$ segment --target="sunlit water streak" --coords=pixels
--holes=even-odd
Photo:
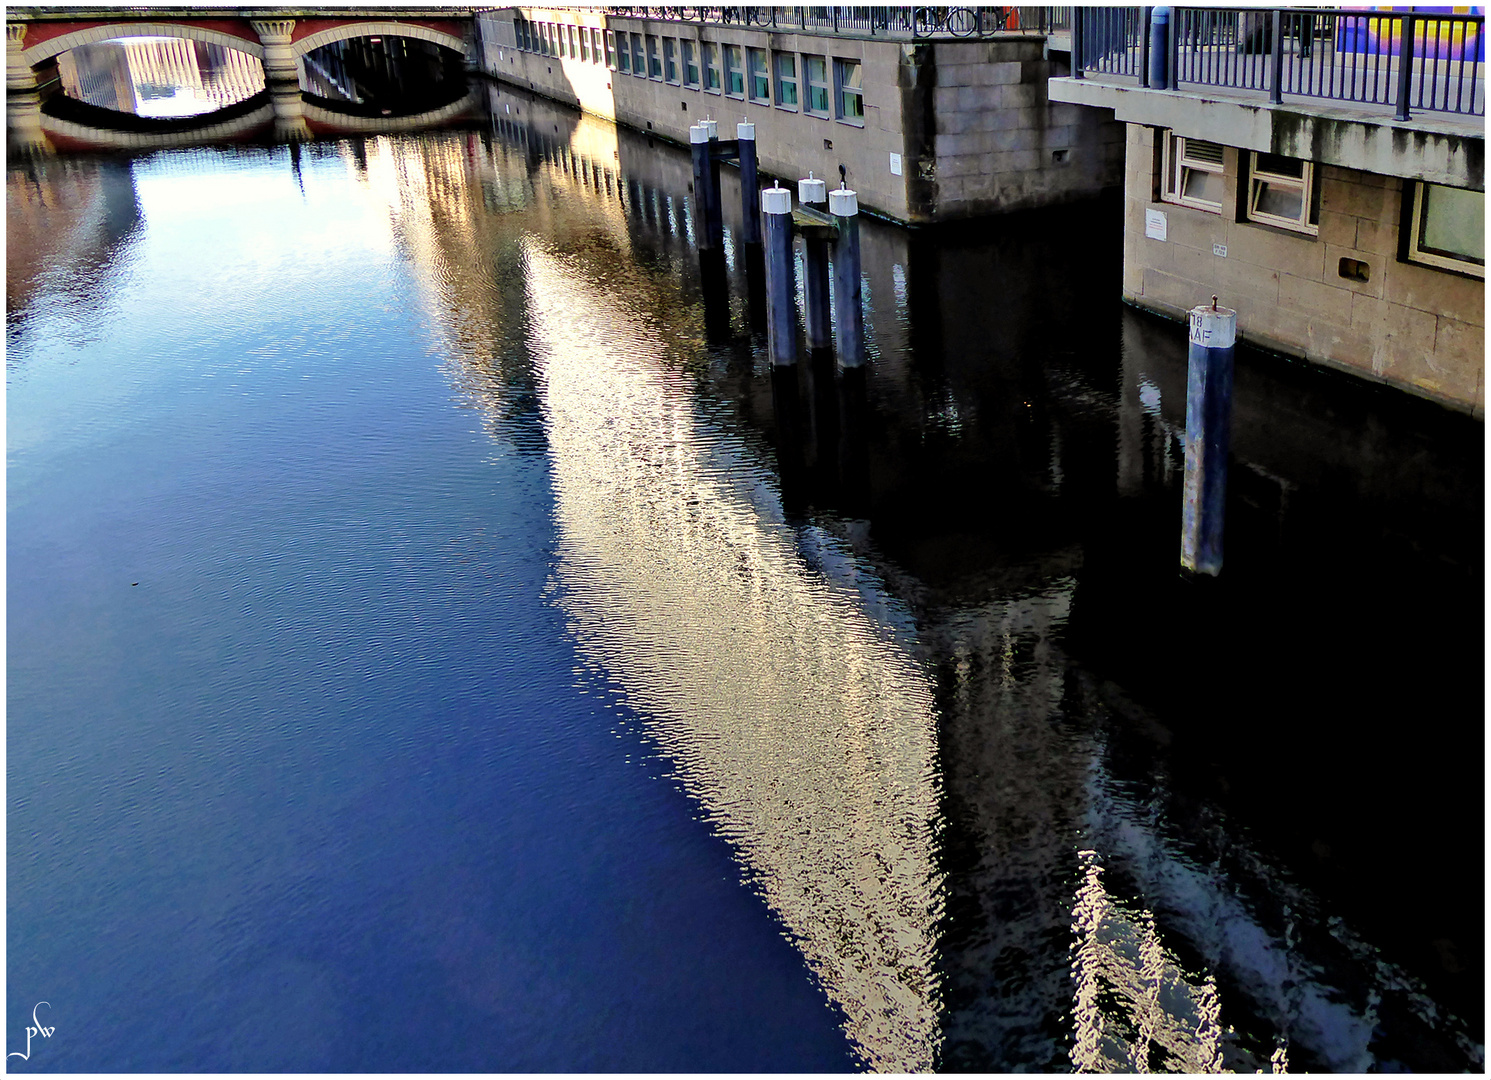
[[[357,625],[380,581],[380,597],[446,559],[420,547],[420,522],[470,498],[482,528],[454,536],[475,574],[443,581],[431,610],[385,612],[357,655],[359,677],[373,677],[391,662],[443,679],[451,663],[492,661],[453,643],[427,654],[422,641],[438,627],[463,640],[502,624],[509,607],[555,615],[539,584],[483,561],[516,541],[486,514],[517,514],[517,504],[490,501],[485,470],[507,477],[511,448],[543,475],[523,511],[552,520],[554,561],[536,572],[565,620],[551,644],[563,669],[526,668],[527,654],[502,655],[501,678],[490,688],[478,673],[463,676],[490,698],[526,693],[542,684],[557,709],[571,696],[601,695],[648,744],[733,856],[839,1012],[860,1063],[875,1070],[923,1069],[946,1064],[954,1036],[998,1066],[1086,1069],[1287,1068],[1291,1055],[1342,1070],[1396,1064],[1377,1032],[1390,1021],[1479,1063],[1482,1049],[1414,981],[1265,856],[1212,800],[1177,814],[1160,796],[1146,797],[1112,758],[1112,714],[1096,678],[1063,644],[1094,540],[1044,541],[1032,559],[989,556],[990,584],[946,603],[869,542],[872,523],[818,510],[788,515],[772,457],[720,390],[698,303],[691,298],[688,197],[629,179],[623,208],[616,129],[587,118],[555,150],[535,136],[527,152],[471,135],[369,141],[326,160],[297,186],[287,168],[218,162],[210,155],[159,156],[136,168],[152,260],[105,296],[131,296],[138,310],[170,311],[169,298],[197,279],[237,333],[220,353],[211,333],[163,317],[137,339],[200,352],[213,361],[187,382],[194,401],[222,406],[275,372],[326,381],[278,388],[328,435],[351,434],[334,452],[299,429],[307,460],[374,466],[395,478],[394,503],[372,509],[349,504],[344,528],[363,535],[387,533],[386,551],[354,544],[321,576],[316,617]],[[509,967],[471,896],[498,902],[490,879],[418,897],[433,911],[413,920],[463,933],[435,949],[435,964],[457,974],[457,997],[520,1011],[531,998],[575,1003],[584,995],[546,968],[547,958],[577,939],[588,960],[610,955],[591,911]],[[874,368],[886,414],[905,408],[924,435],[973,446],[999,398],[948,378],[923,378],[911,348],[886,348]],[[165,797],[138,773],[118,793],[130,816],[150,807],[186,807],[253,760],[254,739],[221,718],[189,733],[194,773]],[[347,761],[344,727],[298,731],[276,790],[315,792],[303,821],[266,820],[266,844],[292,852],[321,826],[326,786],[308,782],[313,761]],[[279,961],[254,977],[290,981],[297,1002],[330,1026],[346,1003],[332,1003],[346,974],[300,961]],[[1057,423],[1031,443],[1032,473],[1057,494],[1082,464],[1083,432]],[[348,373],[356,391],[378,390],[387,430],[361,431],[363,413],[339,426],[333,373],[355,357],[393,361]],[[448,408],[481,410],[490,439],[419,471]],[[1075,413],[1105,422],[1115,409],[1110,389],[1047,365],[1052,395]],[[883,274],[886,332],[926,313],[925,278]],[[87,223],[67,246],[68,263],[117,269],[135,237],[97,256],[89,252],[104,203],[75,198]],[[295,882],[292,903],[233,906],[226,886],[212,929],[227,939],[262,908],[300,915],[313,887]],[[354,252],[363,287],[352,301],[319,282],[322,249]],[[487,791],[493,778],[453,763],[421,771],[415,792],[389,789],[390,806],[439,784],[467,781]],[[582,755],[552,783],[560,801],[576,799],[609,759]],[[49,329],[72,309],[68,271],[46,281],[37,307]],[[399,756],[416,755],[433,733],[393,717],[381,737]],[[486,750],[515,793],[530,782],[531,763],[509,747]],[[53,784],[112,791],[93,782],[97,763],[72,755],[52,775]],[[276,573],[333,522],[302,528],[263,560]],[[344,634],[302,666],[317,681],[346,668]],[[1137,414],[1164,423],[1162,387],[1147,376],[1133,383]],[[231,257],[205,275],[195,212]],[[46,449],[47,431],[12,427],[12,461]],[[225,677],[230,699],[257,702],[274,678]],[[635,835],[624,798],[600,839],[613,849]],[[288,434],[263,451],[273,468],[295,472]],[[1171,788],[1162,750],[1141,770],[1157,792]],[[946,838],[958,830],[976,850],[970,865],[955,865]],[[1124,459],[1121,431],[1117,472],[1140,492],[1144,463]],[[543,749],[570,750],[569,734],[534,725]],[[285,854],[259,860],[286,880],[304,872]],[[566,891],[590,862],[554,860]],[[24,815],[41,795],[12,785],[12,812]],[[635,969],[640,976],[672,978],[678,958]],[[303,624],[282,610],[269,629],[283,639]],[[950,891],[984,906],[950,920]],[[639,169],[677,163],[627,147]],[[292,220],[287,235],[259,236],[259,222]],[[252,476],[260,460],[213,450]],[[199,611],[184,631],[203,636],[214,624]],[[69,384],[56,365],[31,365],[59,386]],[[169,754],[168,735],[152,734],[148,754]],[[184,648],[180,657],[211,670],[212,657]],[[218,199],[238,199],[246,213],[214,212]],[[458,831],[478,851],[487,825]],[[78,882],[87,881],[86,859],[66,854]],[[611,757],[626,759],[637,749],[629,732]],[[98,389],[77,430],[96,423]],[[367,866],[385,841],[363,837]],[[1129,433],[1132,454],[1144,451],[1144,428]],[[193,543],[189,514],[173,544]],[[212,770],[215,739],[230,765]]]
[[[659,367],[646,329],[620,305],[535,242],[528,244],[528,277],[561,536],[560,601],[583,652],[600,665],[677,769],[676,776],[716,828],[736,845],[752,878],[847,1018],[847,1031],[871,1068],[914,1072],[932,1067],[937,1032],[932,929],[939,913],[932,847],[937,791],[931,690],[918,666],[861,608],[856,596],[806,566],[778,505],[763,502],[762,470],[726,432],[708,429],[684,379]]]

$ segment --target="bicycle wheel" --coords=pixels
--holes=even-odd
[[[968,8],[955,8],[947,12],[947,25],[950,32],[955,36],[963,37],[970,36],[977,32],[979,19],[976,12]]]
[[[942,23],[941,10],[937,8],[918,7],[913,10],[913,32],[914,36],[928,35],[940,29]]]

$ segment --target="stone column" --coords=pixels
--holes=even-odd
[[[309,139],[310,132],[305,120],[300,85],[299,68],[291,46],[291,37],[295,24],[294,19],[252,20],[251,25],[259,37],[264,49],[263,65],[266,87],[269,91],[274,112],[274,132],[277,139],[291,141]]]
[[[7,22],[7,134],[10,153],[24,155],[49,152],[52,148],[42,128],[41,100],[35,73],[23,57],[24,41],[28,28],[25,22]]]

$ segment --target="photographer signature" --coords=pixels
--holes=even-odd
[[[38,1034],[49,1039],[56,1030],[55,1026],[51,1027],[42,1026],[36,1015],[36,1010],[40,1005],[45,1004],[50,1008],[50,1003],[42,1001],[33,1007],[33,1020],[36,1026],[30,1026],[26,1027],[27,1044],[26,1053],[12,1052],[6,1057],[20,1057],[24,1060],[29,1060],[32,1038]]]

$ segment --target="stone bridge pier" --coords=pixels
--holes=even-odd
[[[263,45],[263,65],[266,88],[269,92],[273,109],[275,136],[278,140],[297,141],[309,138],[311,134],[305,119],[301,94],[298,64],[291,40],[295,25],[294,19],[273,19],[269,20],[252,20],[250,24]]]
[[[41,96],[35,72],[25,59],[23,54],[27,25],[23,23],[7,23],[7,124],[8,148],[11,153],[25,156],[50,150],[51,146],[42,127]]]

